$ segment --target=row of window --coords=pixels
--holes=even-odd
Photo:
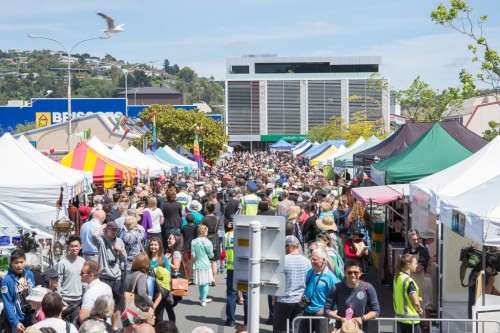
[[[297,73],[375,73],[379,71],[379,64],[355,64],[335,65],[331,65],[328,63],[255,63],[255,74],[274,74]],[[231,68],[231,74],[249,74],[249,65],[233,65]]]

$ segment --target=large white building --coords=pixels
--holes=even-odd
[[[328,123],[331,116],[340,116],[349,124],[353,112],[366,111],[370,120],[383,118],[387,131],[389,127],[389,94],[371,86],[368,82],[369,76],[380,71],[381,57],[376,56],[342,57],[278,57],[274,55],[249,55],[236,58],[228,58],[226,62],[227,77],[225,82],[226,110],[225,117],[231,142],[271,142],[282,138],[289,141],[300,141],[311,127]]]

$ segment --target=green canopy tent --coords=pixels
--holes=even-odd
[[[395,183],[408,183],[422,178],[447,168],[459,162],[472,155],[474,152],[466,148],[443,128],[440,123],[436,123],[425,133],[417,140],[400,153],[390,158],[380,162],[372,164],[370,174],[372,182],[378,185],[383,185]]]
[[[375,136],[373,134],[370,138],[360,145],[352,150],[348,150],[345,154],[341,155],[334,159],[334,167],[337,168],[348,169],[353,168],[353,157],[355,153],[361,152],[374,146],[382,141]]]

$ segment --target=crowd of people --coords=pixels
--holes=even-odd
[[[368,332],[367,321],[380,315],[380,307],[374,287],[364,279],[374,261],[371,252],[371,219],[366,209],[350,195],[351,181],[339,177],[335,182],[324,177],[318,169],[302,165],[285,153],[254,152],[250,153],[236,153],[195,176],[181,175],[158,180],[153,184],[139,184],[109,191],[97,188],[90,205],[79,204],[74,218],[78,232],[66,240],[66,256],[61,257],[55,268],[44,272],[47,283],[37,283],[36,273],[26,268],[26,255],[18,249],[11,253],[9,272],[1,283],[4,306],[4,321],[12,333],[52,327],[60,332],[125,332],[177,332],[175,308],[183,299],[160,285],[166,275],[171,279],[183,277],[198,288],[200,307],[212,302],[210,287],[215,286],[218,274],[226,274],[226,325],[236,327],[237,332],[245,332],[247,320],[247,295],[234,290],[234,245],[233,220],[236,215],[252,215],[282,216],[286,224],[285,247],[285,292],[283,296],[269,296],[267,324],[272,325],[274,332],[285,332],[287,323],[300,316],[311,317],[297,322],[299,332],[324,332],[326,327],[347,330],[351,324]],[[399,303],[409,300],[415,311],[400,316],[423,314],[419,299],[419,281],[403,279],[398,276],[424,269],[429,260],[417,237],[407,256],[401,257],[401,268],[395,278],[395,312],[399,314]],[[237,304],[243,304],[245,314],[242,325],[236,325],[235,314]],[[169,321],[163,321],[165,311]],[[419,264],[410,259],[416,256]]]

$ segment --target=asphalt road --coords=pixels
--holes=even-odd
[[[190,333],[195,328],[199,326],[206,326],[212,329],[217,333],[234,333],[236,329],[224,325],[226,318],[225,314],[226,298],[226,273],[218,275],[216,280],[217,284],[215,287],[210,287],[208,297],[214,300],[206,306],[202,307],[198,298],[199,294],[198,287],[194,285],[189,285],[189,295],[185,297],[175,308],[176,318],[176,324],[181,333]],[[268,317],[267,295],[261,295],[260,308],[260,333],[272,333],[272,325],[267,325],[263,323]],[[243,305],[237,305],[236,312],[236,324],[243,324]],[[165,312],[164,320],[169,320]]]

